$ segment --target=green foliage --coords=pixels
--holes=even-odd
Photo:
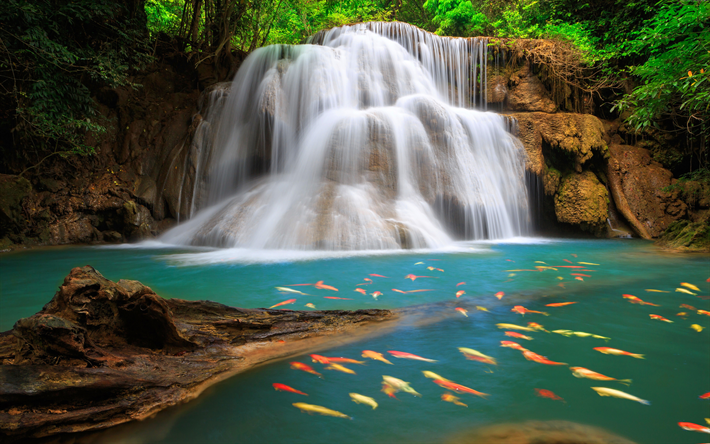
[[[488,17],[480,11],[476,10],[470,0],[427,0],[423,6],[431,14],[433,23],[439,27],[435,30],[436,35],[459,36],[463,37],[485,35],[491,30],[491,25],[488,20]]]
[[[145,5],[145,10],[147,18],[147,24],[151,37],[155,37],[158,33],[162,32],[173,37],[178,34],[182,13],[184,6],[184,0],[146,0]]]

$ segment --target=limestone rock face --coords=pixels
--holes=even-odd
[[[647,236],[640,233],[643,237],[658,237],[673,221],[683,218],[687,213],[687,206],[679,197],[680,191],[665,192],[661,189],[673,184],[673,176],[671,172],[652,160],[650,152],[646,149],[624,145],[610,145],[610,157],[608,167],[608,173],[610,184],[618,189],[614,193],[614,199],[617,206],[623,211],[626,206],[631,216],[624,214],[627,219],[635,217],[642,227],[634,226],[640,232],[646,231]]]
[[[555,213],[559,222],[579,225],[584,230],[598,234],[605,227],[608,216],[608,194],[606,188],[591,171],[586,171],[580,174],[572,174],[563,178],[555,196]]]
[[[508,102],[510,109],[515,111],[538,112],[552,113],[558,108],[550,97],[549,94],[542,83],[532,71],[529,64],[526,64],[510,78],[511,87],[508,96]],[[493,93],[497,92],[494,88]],[[491,94],[495,97],[497,94]]]

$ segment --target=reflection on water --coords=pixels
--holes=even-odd
[[[46,302],[72,266],[91,264],[110,279],[137,279],[162,295],[187,299],[210,299],[234,306],[266,307],[293,297],[298,301],[288,307],[305,310],[308,302],[320,309],[406,308],[407,318],[392,331],[315,352],[325,356],[366,360],[366,365],[342,364],[355,371],[355,375],[327,369],[325,364],[313,363],[307,354],[266,364],[214,386],[193,402],[161,412],[155,418],[82,438],[80,442],[216,442],[462,442],[486,442],[481,436],[509,436],[508,442],[625,442],[620,438],[601,438],[604,434],[584,427],[591,426],[638,443],[698,443],[703,435],[681,429],[677,422],[703,423],[710,415],[710,401],[698,397],[710,390],[710,318],[696,312],[709,309],[710,263],[708,256],[663,254],[644,241],[549,241],[533,243],[481,243],[460,245],[457,250],[404,252],[399,254],[301,258],[297,260],[259,262],[242,250],[239,260],[212,261],[224,252],[146,248],[71,248],[39,250],[0,256],[2,290],[0,328],[9,329],[17,318],[33,314]],[[568,366],[546,365],[525,359],[520,351],[499,346],[502,340],[511,340],[540,355],[618,379],[633,379],[631,385],[575,377]],[[572,330],[610,338],[568,336],[537,330],[521,332],[533,340],[506,337],[498,322],[527,326],[529,321],[541,324],[545,330]],[[447,390],[423,375],[424,370],[491,396],[484,398],[464,393],[454,393],[466,407],[440,399]],[[399,392],[394,399],[381,391],[383,374],[407,381],[422,398]],[[345,413],[353,420],[303,413],[291,404],[305,402]],[[313,296],[283,294],[273,287],[322,281],[339,291],[306,287],[293,287]],[[613,388],[651,402],[649,406],[624,399],[599,396],[591,387]],[[496,359],[497,366],[467,359],[457,348],[466,347]],[[540,430],[585,438],[551,441],[532,440]],[[645,359],[599,353],[593,348],[605,346],[645,355]],[[349,392],[371,397],[378,403],[377,409],[352,402]],[[433,362],[394,358],[388,350],[410,353],[437,360]],[[289,368],[292,360],[311,365],[323,378]],[[364,349],[382,353],[393,365],[360,357]],[[272,383],[281,383],[307,393],[309,397],[273,389]],[[516,305],[550,314],[518,314],[510,311]],[[660,306],[633,304],[622,295],[629,294]],[[549,390],[567,402],[538,396],[535,389]],[[676,292],[682,281],[698,286],[700,291]],[[396,293],[393,288],[403,291],[430,289],[434,292]],[[673,323],[650,319],[650,314],[660,315]],[[413,280],[403,278],[408,274],[432,277]],[[468,318],[455,311],[456,306],[468,310]],[[577,302],[569,306],[547,306],[558,302]],[[705,328],[700,333],[689,327],[695,323]],[[371,295],[375,290],[383,293],[376,300]],[[344,297],[348,300],[324,299],[328,296]],[[363,287],[366,295],[353,291]]]

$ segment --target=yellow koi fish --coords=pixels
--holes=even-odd
[[[459,347],[458,350],[467,358],[465,359],[474,360],[488,364],[497,365],[497,363],[495,359],[482,353],[472,349],[463,347]]]
[[[429,371],[422,371],[423,375],[427,378],[435,380],[438,380],[449,381],[448,379],[444,378],[437,374],[433,372]]]
[[[382,375],[383,383],[390,387],[391,387],[397,391],[402,391],[411,394],[415,396],[421,397],[421,395],[412,388],[410,387],[409,382],[406,382],[400,379],[385,375]]]
[[[441,399],[444,401],[453,403],[453,404],[461,406],[468,407],[465,403],[461,402],[459,398],[449,393],[445,393],[441,395]]]
[[[306,304],[305,305],[305,306],[313,309],[316,309],[316,306],[312,303],[308,303]]]
[[[324,368],[327,370],[335,370],[340,371],[344,373],[351,374],[356,374],[356,372],[339,364],[335,363],[332,363],[328,366]]]
[[[697,324],[693,324],[689,327],[692,329],[698,332],[701,332],[703,329],[703,327]]]
[[[292,405],[298,408],[303,412],[312,413],[317,413],[322,415],[343,418],[352,419],[351,417],[344,414],[340,412],[320,406],[299,402],[297,403],[293,403]]]
[[[476,306],[476,308],[477,310],[482,311],[488,312],[490,311],[486,308],[481,306]]]
[[[611,338],[580,331],[562,330],[556,330],[551,332],[563,335],[567,337],[573,336],[582,337],[590,337],[594,338],[603,339],[606,341],[610,340]]]
[[[615,381],[626,385],[630,385],[632,381],[631,379],[618,379],[606,376],[601,374],[582,367],[569,367],[575,377],[580,378],[586,378],[595,380],[606,381]]]
[[[599,266],[600,264],[585,262],[578,262],[578,264],[586,265],[590,265]]]
[[[373,398],[356,393],[349,393],[349,397],[350,396],[352,401],[358,404],[362,404],[372,406],[373,410],[377,408],[378,404]]]
[[[521,330],[524,331],[535,331],[535,329],[533,328],[521,326],[513,324],[503,323],[496,324],[496,326],[501,329]]]
[[[695,296],[696,294],[683,288],[677,288],[676,287],[675,292],[679,292],[689,294]]]
[[[390,361],[385,358],[384,358],[382,354],[371,350],[363,350],[361,357],[362,355],[362,357],[380,361],[385,363],[388,364],[393,365]]]
[[[665,293],[669,293],[669,291],[666,291],[654,289],[645,289],[646,292],[652,292]]]
[[[685,282],[681,282],[680,285],[684,287],[688,288],[695,291],[700,291],[700,289],[696,286],[692,284]]]
[[[650,401],[645,400],[621,391],[609,388],[603,387],[590,387],[594,390],[601,396],[605,396],[616,397],[621,399],[625,399],[638,402],[647,405],[651,405]]]

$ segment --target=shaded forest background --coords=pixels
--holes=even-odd
[[[710,131],[710,5],[705,1],[600,0],[588,3],[568,0],[94,0],[5,0],[0,5],[0,174],[19,175],[38,174],[52,162],[95,154],[95,140],[116,124],[97,113],[97,97],[104,88],[128,87],[138,91],[144,86],[134,81],[138,73],[169,55],[194,70],[209,64],[223,81],[233,74],[232,66],[250,52],[265,45],[302,43],[319,30],[362,21],[403,21],[439,35],[462,37],[479,36],[506,38],[505,43],[514,46],[516,39],[551,39],[570,60],[559,66],[560,76],[569,78],[596,102],[596,113],[607,120],[620,119],[651,149],[653,158],[682,179],[710,182],[707,142]]]

